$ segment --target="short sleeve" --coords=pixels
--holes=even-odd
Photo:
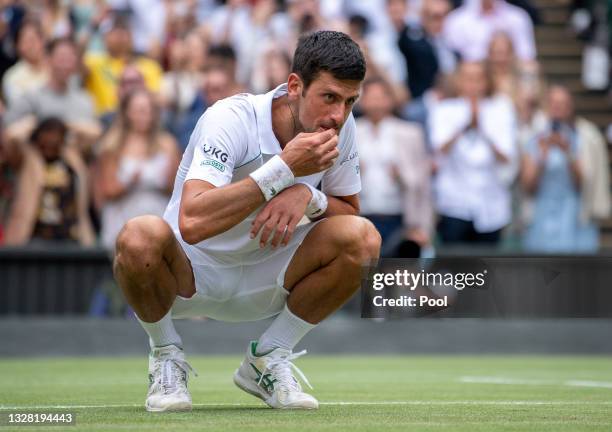
[[[239,117],[230,110],[222,106],[216,106],[208,109],[200,119],[191,138],[190,143],[194,148],[193,158],[188,172],[185,181],[194,179],[206,181],[218,187],[231,183],[233,170],[236,164],[243,158],[247,145],[243,132],[244,128]]]
[[[341,131],[339,141],[340,153],[335,163],[330,169],[326,171],[322,179],[322,191],[327,194],[334,196],[347,196],[356,194],[361,191],[360,166],[356,142],[356,127],[354,118],[351,113]]]

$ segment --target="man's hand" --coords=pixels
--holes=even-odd
[[[338,141],[338,136],[335,129],[329,129],[321,132],[307,133],[300,133],[293,139],[287,143],[280,156],[289,167],[293,173],[295,177],[299,177],[306,176],[323,171],[330,168],[339,155],[337,147]]]
[[[253,222],[250,234],[251,238],[255,238],[261,229],[263,229],[260,239],[260,247],[264,248],[273,233],[271,245],[274,249],[280,244],[285,247],[291,238],[298,223],[305,214],[306,208],[312,197],[312,194],[308,187],[302,184],[296,184],[284,190],[265,205]]]

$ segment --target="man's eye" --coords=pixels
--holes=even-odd
[[[325,102],[333,102],[334,100],[334,96],[331,94],[325,94],[324,96]]]

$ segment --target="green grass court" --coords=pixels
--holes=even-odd
[[[612,431],[612,357],[456,356],[318,356],[310,355],[296,362],[315,387],[313,393],[322,404],[318,411],[275,411],[234,387],[231,376],[241,357],[189,357],[190,362],[200,375],[189,382],[194,404],[194,412],[177,414],[153,414],[145,412],[143,406],[147,385],[146,358],[69,358],[0,360],[0,407],[4,415],[31,407],[42,413],[56,407],[68,408],[77,414],[76,427],[13,427],[12,430],[177,431],[317,431],[489,431]]]

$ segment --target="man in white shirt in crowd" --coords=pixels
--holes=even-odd
[[[307,381],[291,361],[305,353],[292,353],[292,349],[313,328],[347,301],[360,285],[361,266],[378,257],[381,237],[370,222],[358,216],[360,183],[354,121],[351,112],[365,74],[365,60],[359,48],[345,33],[322,31],[303,36],[298,43],[288,81],[265,95],[240,94],[217,102],[200,117],[178,170],[175,187],[163,219],[150,216],[130,220],[118,237],[114,271],[126,297],[150,339],[151,351],[149,363],[150,386],[145,406],[148,411],[178,411],[191,409],[192,403],[187,387],[189,369],[172,318],[204,316],[227,321],[252,321],[278,315],[262,336],[249,344],[245,359],[234,375],[234,384],[275,408],[315,409],[319,404],[314,397],[303,392],[291,369]],[[296,226],[305,215],[316,222]]]
[[[458,69],[457,84],[459,97],[442,101],[434,106],[429,121],[429,130],[432,146],[435,151],[437,168],[434,184],[436,209],[440,217],[438,232],[443,243],[483,243],[496,244],[500,239],[501,229],[511,221],[511,202],[510,187],[518,164],[515,137],[515,116],[511,101],[507,97],[491,95],[491,79],[482,63],[462,63]]]
[[[509,35],[516,52],[517,58],[521,61],[532,61],[536,59],[536,52],[533,25],[527,13],[522,9],[508,3],[504,0],[466,0],[464,5],[450,13],[446,20],[444,28],[444,35],[450,47],[459,53],[464,61],[482,61],[487,57],[489,44],[493,34],[497,32],[503,32]]]

